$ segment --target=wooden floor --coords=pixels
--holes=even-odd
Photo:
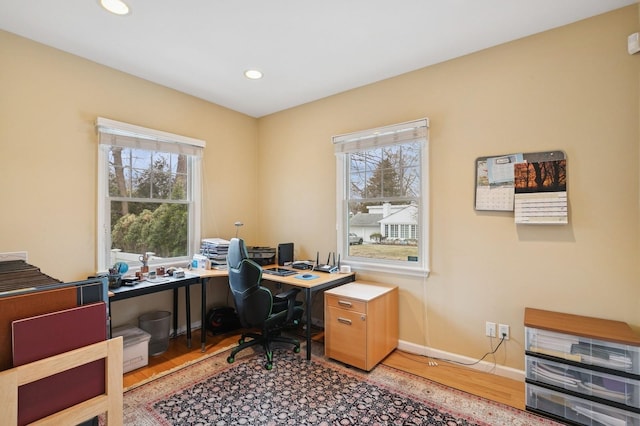
[[[525,409],[525,396],[524,383],[493,374],[485,373],[465,367],[438,361],[436,366],[430,364],[430,359],[425,357],[396,350],[383,361],[385,365],[414,374],[457,389],[520,409]],[[123,383],[126,388],[149,378],[164,371],[173,369],[185,363],[199,358],[204,355],[201,351],[200,332],[195,330],[192,337],[192,348],[188,349],[186,343],[186,336],[182,335],[170,341],[169,349],[162,355],[150,357],[148,366],[134,370],[124,375]],[[206,353],[212,353],[237,343],[240,334],[231,333],[227,335],[207,337]],[[300,356],[305,356],[303,351]]]

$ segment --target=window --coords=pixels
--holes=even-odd
[[[414,121],[333,137],[337,161],[337,206],[338,250],[344,262],[368,270],[403,272],[409,274],[425,275],[428,271],[428,203],[428,119]],[[362,240],[362,244],[353,244],[354,235]]]
[[[135,268],[142,265],[139,258],[143,253],[153,252],[152,262],[165,264],[190,259],[199,249],[200,233],[201,177],[201,159],[204,141],[145,128],[98,117],[97,126],[99,135],[98,194],[98,270],[103,271],[118,262],[124,262]]]

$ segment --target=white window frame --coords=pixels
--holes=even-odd
[[[109,182],[109,150],[112,145],[109,141],[108,135],[115,135],[123,146],[134,147],[158,151],[183,153],[189,155],[190,173],[188,177],[189,195],[187,202],[189,206],[188,255],[180,257],[168,259],[168,263],[187,261],[192,258],[193,254],[199,253],[201,234],[202,184],[202,157],[206,142],[201,140],[100,117],[96,121],[96,129],[99,135],[98,159],[97,222],[97,272],[104,272],[110,267],[111,251],[111,236]]]
[[[333,137],[336,159],[336,208],[337,250],[341,260],[341,264],[350,265],[353,270],[393,273],[411,276],[427,277],[430,271],[429,256],[430,241],[429,236],[429,139],[428,134],[429,120],[425,118],[412,121]],[[408,133],[409,129],[413,129],[414,133],[421,136],[410,140],[422,139],[423,143],[420,168],[421,178],[421,193],[419,199],[419,209],[420,215],[417,226],[417,232],[419,236],[418,255],[418,262],[393,261],[381,259],[372,259],[349,256],[348,227],[348,153],[398,143],[409,142],[401,138]]]

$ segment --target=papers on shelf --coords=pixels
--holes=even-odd
[[[597,409],[592,406],[586,406],[575,403],[573,399],[568,398],[552,393],[547,393],[541,392],[536,395],[537,398],[547,401],[557,407],[556,412],[562,413],[569,409],[575,411],[579,416],[583,416],[600,424],[608,426],[626,426],[626,419],[615,415],[615,413],[609,411],[605,413],[602,409]],[[581,419],[581,424],[592,424],[592,422],[586,422]]]
[[[536,381],[547,383],[566,389],[573,390],[586,395],[591,395],[614,401],[624,403],[628,403],[631,397],[631,393],[626,394],[626,385],[623,379],[618,380],[591,374],[585,374],[576,367],[565,366],[561,367],[557,367],[548,362],[538,360],[531,363],[531,371]]]
[[[547,349],[543,347],[530,346],[529,350],[539,353],[555,357],[573,361],[577,362],[581,362],[581,356],[572,354],[562,351]]]
[[[541,330],[537,330],[531,339],[531,345],[535,346],[541,349],[556,351],[561,352],[571,353],[572,345],[579,343],[579,338]]]
[[[624,391],[616,391],[610,390],[602,386],[597,385],[592,383],[587,383],[579,382],[580,392],[589,395],[591,395],[626,404],[628,403],[631,395],[626,395]]]
[[[555,368],[547,364],[537,362],[532,365],[532,372],[538,376],[537,379],[544,382],[554,384],[561,387],[571,389],[577,389],[580,381],[568,375],[566,370]]]
[[[612,415],[605,414],[601,412],[581,406],[572,407],[577,413],[582,415],[590,419],[600,423],[604,425],[611,426],[626,426],[627,424],[626,420],[615,417]]]
[[[529,350],[563,359],[620,370],[633,370],[633,362],[631,356],[623,349],[619,349],[592,343],[588,341],[581,341],[576,337],[540,330],[538,330],[529,343]]]
[[[210,261],[212,269],[222,269],[226,268],[226,263],[229,245],[230,241],[220,238],[204,238],[201,242],[200,254],[207,257]]]

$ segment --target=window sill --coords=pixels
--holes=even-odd
[[[414,267],[397,265],[380,263],[366,262],[349,259],[340,263],[342,264],[351,266],[353,272],[359,271],[376,272],[387,273],[415,277],[425,278],[429,276],[430,270],[424,267],[416,265]]]

